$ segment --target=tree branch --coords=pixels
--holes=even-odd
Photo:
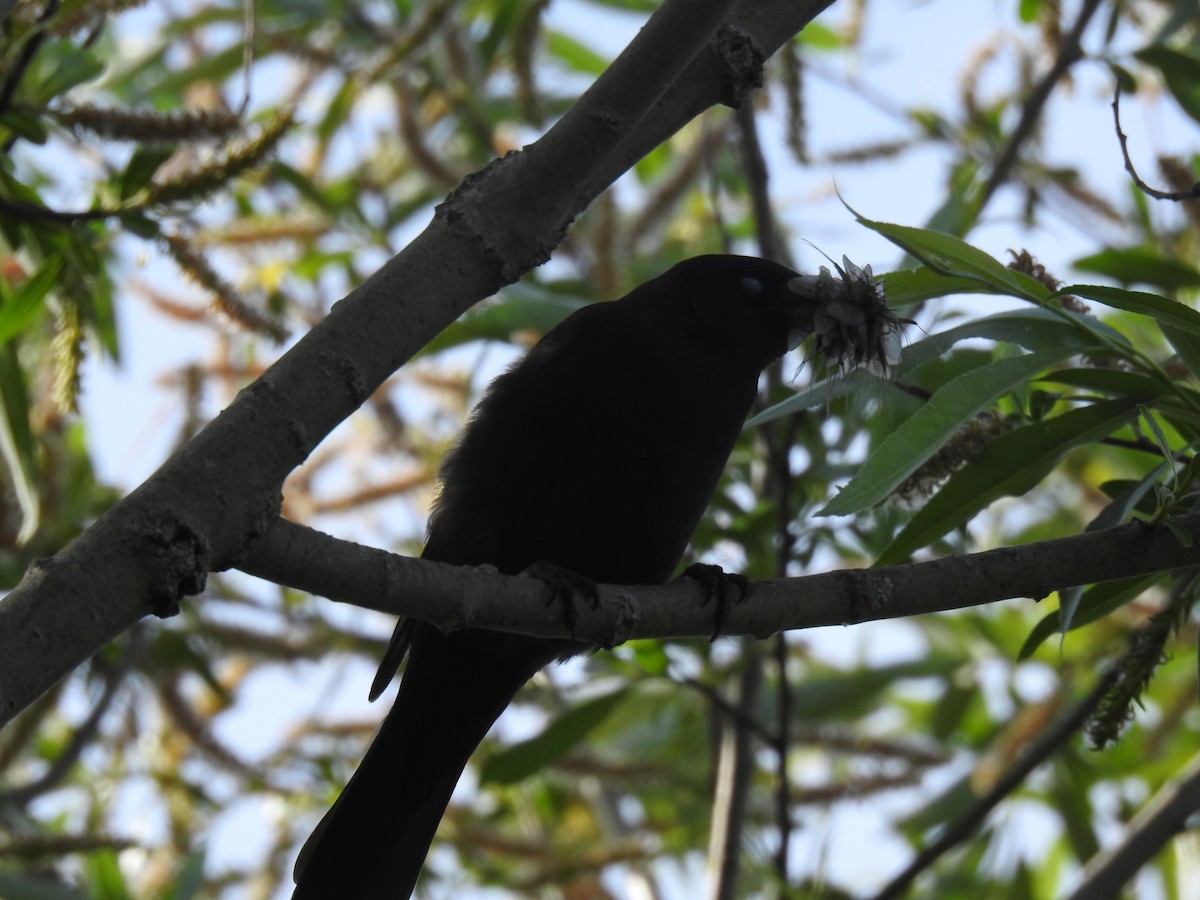
[[[1126,836],[1119,844],[1093,858],[1086,867],[1082,882],[1070,896],[1070,900],[1103,900],[1116,896],[1122,887],[1171,840],[1189,827],[1188,822],[1200,809],[1200,756],[1196,756],[1182,772],[1162,787],[1130,823]]]
[[[988,792],[974,803],[961,815],[946,826],[938,839],[923,849],[903,871],[875,896],[872,900],[894,900],[904,895],[916,877],[952,848],[970,837],[993,809],[1024,782],[1031,772],[1061,748],[1098,706],[1118,676],[1120,671],[1114,667],[1103,675],[1085,698],[1022,751],[1014,763]],[[1102,896],[1112,897],[1112,885],[1108,883],[1109,893]]]
[[[1137,173],[1128,151],[1128,139],[1121,126],[1119,114],[1119,100],[1121,92],[1121,81],[1118,77],[1111,106],[1114,118],[1114,125],[1122,154],[1125,168],[1138,188],[1152,198],[1165,200],[1180,201],[1192,199],[1200,197],[1200,182],[1194,183],[1191,189],[1185,191],[1165,192],[1154,188],[1145,183]]]
[[[1198,512],[1156,526],[1138,522],[1070,537],[913,564],[842,571],[753,583],[746,598],[730,610],[722,633],[763,637],[785,630],[849,624],[978,606],[1004,599],[1045,596],[1054,590],[1200,564],[1200,516]],[[277,521],[238,566],[244,572],[340,602],[428,621],[446,632],[473,626],[555,639],[572,636],[558,609],[547,606],[548,587],[539,580],[409,558],[335,539],[282,519]],[[608,647],[636,638],[703,637],[711,635],[713,611],[704,604],[703,588],[687,578],[663,586],[601,586],[597,608],[581,603],[572,633],[577,639]],[[1181,544],[1176,532],[1191,535],[1191,547]]]
[[[1071,29],[1063,37],[1056,57],[1050,68],[1033,88],[1022,107],[1021,115],[1001,154],[997,159],[980,193],[979,206],[984,207],[996,190],[1007,181],[1024,144],[1031,135],[1054,88],[1076,62],[1083,58],[1081,42],[1083,33],[1101,4],[1101,0],[1085,0]]]
[[[754,768],[753,730],[745,724],[747,719],[753,719],[758,700],[763,674],[762,652],[755,645],[743,647],[743,669],[738,682],[736,707],[741,715],[721,718],[711,826],[707,858],[706,893],[707,900],[732,900],[738,895],[740,866],[747,807]]]

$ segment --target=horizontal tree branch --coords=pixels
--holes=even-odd
[[[784,630],[840,625],[970,607],[1017,597],[1041,598],[1058,589],[1200,564],[1200,514],[1189,514],[1155,526],[1139,522],[1075,536],[906,565],[838,571],[772,581],[753,582],[745,599],[732,607],[721,633],[765,637]],[[334,538],[279,518],[237,567],[244,572],[341,602],[428,621],[446,632],[470,626],[546,637],[570,636],[560,610],[547,604],[549,588],[539,580],[400,556]],[[630,639],[707,636],[712,633],[715,611],[699,584],[684,578],[663,586],[601,586],[597,608],[580,603],[574,628],[575,638],[610,647]],[[1190,547],[1180,542],[1183,534],[1191,535]]]

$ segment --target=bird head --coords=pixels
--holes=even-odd
[[[814,333],[816,351],[835,367],[864,365],[882,375],[899,359],[901,321],[891,312],[869,267],[859,268],[844,257],[836,278],[823,266],[817,275],[802,275],[785,266],[760,258],[726,255],[712,255],[690,258],[643,287],[646,299],[658,303],[686,303],[692,332],[707,345],[760,370]]]

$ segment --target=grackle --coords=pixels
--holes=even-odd
[[[818,349],[837,362],[887,364],[897,324],[865,271],[847,263],[840,282],[829,275],[803,276],[773,262],[738,256],[704,256],[685,261],[619,300],[586,306],[552,329],[523,359],[491,384],[440,471],[441,490],[431,517],[424,558],[467,566],[490,564],[505,573],[561,571],[595,583],[650,584],[669,580],[714,490],[756,394],[761,370],[815,330]],[[402,620],[374,688],[378,694],[408,653],[399,694],[357,771],[303,848],[295,868],[296,898],[406,898],[411,894],[442,815],[470,755],[523,684],[549,662],[593,649],[580,643],[468,629],[446,635],[424,622]]]

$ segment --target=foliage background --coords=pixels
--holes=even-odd
[[[201,425],[340,297],[404,244],[463,176],[540,133],[601,70],[654,4],[583,2],[137,4],[19,2],[4,22],[0,92],[0,392],[6,479],[0,501],[0,578],[12,586],[32,559],[52,553]],[[859,895],[874,892],[1081,696],[1139,628],[1158,642],[1126,666],[1153,681],[1117,745],[1094,752],[1079,737],[1039,769],[974,838],[921,876],[924,896],[1058,897],[1151,795],[1195,756],[1196,635],[1189,573],[1085,592],[1063,641],[1034,628],[1063,598],[763,642],[644,641],[550,672],[528,689],[485,746],[432,855],[429,896],[462,896],[464,885],[494,885],[522,895],[693,896],[704,879],[722,734],[749,733],[755,748],[736,895]],[[1027,249],[1059,279],[1128,285],[1188,303],[1196,291],[1196,202],[1156,203],[1129,185],[1108,110],[1116,63],[1133,78],[1123,109],[1141,175],[1165,190],[1191,187],[1200,78],[1194,3],[839,4],[771,62],[754,117],[712,111],[650,155],[577,222],[552,262],[468,315],[373,397],[286,485],[286,515],[368,543],[416,554],[438,460],[480,388],[510,358],[578,304],[615,297],[678,260],[698,253],[772,248],[747,135],[762,140],[780,253],[808,271],[826,262],[803,239],[883,271],[915,264],[853,221],[832,185],[864,216],[956,234],[1008,261],[1006,249]],[[0,895],[19,897],[284,896],[295,851],[358,760],[381,712],[362,702],[388,623],[235,575],[218,579],[170,623],[149,622],[109,648],[0,735]],[[918,558],[1077,533],[1099,515],[1152,517],[1190,509],[1197,353],[1183,314],[1121,295],[1134,310],[1103,315],[1134,349],[1079,363],[1092,344],[1049,337],[1059,382],[1026,375],[1005,387],[943,459],[985,479],[964,453],[1106,399],[1140,400],[1122,426],[1027,471],[1029,489],[980,513],[951,501]],[[873,563],[925,502],[929,482],[851,517],[814,516],[922,400],[873,383],[748,432],[692,551],[757,578]],[[1016,342],[943,339],[941,356],[898,377],[927,392],[1020,355]],[[1197,866],[1191,838],[1180,838],[1137,879],[1138,896],[1185,897]],[[914,344],[1002,307],[975,297],[910,303]],[[765,402],[780,400],[816,376],[795,357],[768,381]],[[131,396],[104,373],[120,364],[156,380]],[[1042,83],[1052,99],[1027,131],[1019,124]],[[1085,59],[1061,52],[1082,18]],[[908,58],[908,78],[882,77],[893,54]],[[919,234],[907,244],[928,259],[941,245]],[[951,40],[964,19],[976,21],[977,42]],[[1109,500],[1143,482],[1140,503]],[[1001,304],[1028,311],[1037,295]]]

